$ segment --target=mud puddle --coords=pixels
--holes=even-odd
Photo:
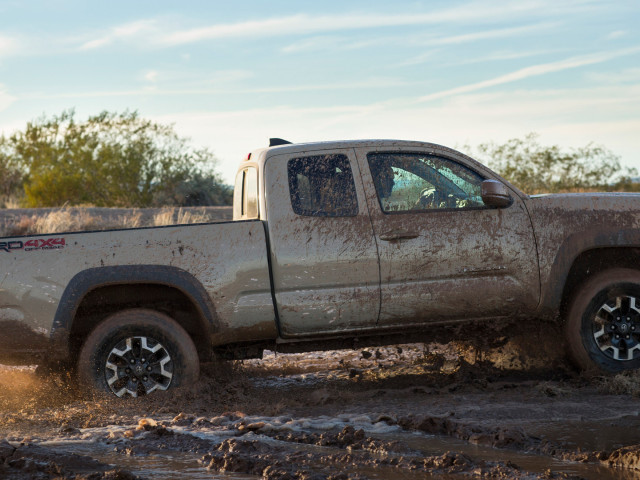
[[[203,367],[203,378],[186,391],[155,395],[142,402],[90,401],[58,379],[38,380],[32,369],[0,369],[0,442],[0,479],[84,479],[91,467],[102,473],[91,479],[180,478],[296,480],[443,479],[493,478],[498,479],[603,479],[640,480],[640,374],[629,374],[607,378],[585,378],[559,364],[545,369],[502,344],[479,359],[474,351],[438,345],[413,344],[393,347],[290,355],[268,354],[264,360]]]
[[[213,478],[242,480],[255,478],[254,476],[228,475],[214,475],[203,469],[199,463],[200,455],[183,452],[164,452],[160,454],[151,454],[143,456],[134,456],[124,455],[114,450],[113,446],[97,442],[85,442],[51,441],[42,443],[41,445],[59,452],[70,454],[76,454],[91,457],[103,463],[123,468],[135,475],[144,478],[162,480],[173,480],[177,478],[187,478],[191,480],[209,480]]]
[[[601,451],[618,449],[628,445],[640,445],[640,416],[634,415],[607,419],[595,422],[591,421],[571,421],[563,422],[563,425],[547,425],[531,429],[532,433],[552,438],[567,448],[585,451]]]
[[[590,480],[640,480],[640,472],[636,472],[625,469],[612,468],[594,463],[584,463],[576,461],[564,460],[546,455],[491,448],[473,445],[453,439],[434,437],[426,438],[418,437],[411,440],[406,440],[409,445],[427,455],[432,455],[438,452],[447,451],[454,451],[467,455],[475,460],[491,462],[496,460],[518,466],[521,471],[534,473],[542,476],[546,472],[552,472]]]
[[[378,419],[366,415],[330,417],[325,416],[294,418],[286,417],[239,416],[233,414],[211,418],[181,416],[159,420],[141,419],[137,425],[82,429],[66,440],[44,441],[40,445],[65,453],[89,456],[101,462],[118,466],[140,477],[159,479],[183,478],[196,479],[213,478],[226,479],[273,478],[307,478],[301,475],[317,475],[308,478],[340,478],[365,478],[389,480],[399,478],[443,478],[458,479],[484,475],[489,478],[576,478],[610,480],[639,480],[640,473],[628,469],[610,468],[595,462],[579,462],[536,453],[487,447],[444,436],[408,431],[399,425],[389,425],[388,418]],[[573,426],[554,429],[553,435],[569,433],[577,436],[586,434]],[[250,471],[254,474],[228,472],[233,469]],[[273,465],[273,476],[262,474]]]

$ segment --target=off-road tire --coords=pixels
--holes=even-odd
[[[618,317],[616,313],[609,317],[613,322],[605,322],[601,330],[608,329],[606,334],[600,333],[596,316],[601,312],[603,316],[609,316],[601,310],[605,304],[613,305],[617,298],[638,299],[636,307],[640,310],[640,271],[631,269],[615,268],[597,274],[578,287],[569,307],[565,329],[566,338],[571,359],[581,370],[603,373],[615,373],[627,370],[640,368],[640,347],[634,347],[631,353],[632,359],[623,358],[615,359],[616,352],[612,347],[606,348],[606,344],[599,339],[613,337],[619,332],[608,330]],[[629,310],[631,320],[624,328],[631,336],[632,340],[640,338],[639,326],[640,314],[624,306],[619,309],[614,308],[614,312]],[[619,349],[617,355],[627,357],[629,348]]]
[[[124,397],[133,397],[147,394],[140,376],[139,390],[133,394],[126,392],[118,394],[114,386],[108,383],[108,377],[112,380],[116,372],[107,366],[108,361],[113,362],[113,352],[125,345],[124,351],[132,344],[140,346],[140,339],[152,346],[160,345],[157,355],[168,356],[170,360],[162,366],[163,374],[159,377],[165,382],[170,375],[169,382],[156,390],[172,389],[191,384],[196,381],[199,375],[199,361],[196,348],[188,333],[174,320],[168,316],[155,310],[143,309],[131,309],[118,312],[106,318],[91,332],[84,342],[78,358],[77,373],[80,386],[90,394],[101,396]],[[150,360],[142,358],[147,361],[146,366],[151,370]],[[159,362],[156,361],[152,368],[156,369]],[[170,372],[164,372],[165,366]],[[116,356],[119,360],[123,356]]]

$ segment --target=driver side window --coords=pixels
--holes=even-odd
[[[367,157],[382,210],[386,213],[443,209],[479,208],[484,207],[481,197],[481,184],[484,179],[477,173],[457,163],[437,156],[422,153],[386,152],[370,152]]]

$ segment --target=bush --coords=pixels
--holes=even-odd
[[[51,118],[44,117],[28,123],[26,129],[2,140],[2,158],[7,168],[13,168],[17,176],[12,177],[12,189],[18,181],[24,186],[24,205],[31,207],[71,205],[89,205],[115,207],[143,207],[163,205],[216,205],[229,203],[229,196],[216,193],[227,189],[216,174],[210,172],[216,160],[208,149],[193,149],[184,138],[178,137],[171,126],[161,125],[139,117],[136,112],[112,113],[105,111],[82,122],[76,122],[73,110]]]
[[[636,170],[622,167],[619,158],[606,148],[592,144],[576,149],[564,149],[556,145],[544,146],[539,143],[537,134],[531,133],[523,139],[510,139],[505,144],[485,143],[478,146],[478,156],[481,160],[499,173],[507,180],[528,193],[549,193],[588,190],[627,190],[635,188],[631,177],[637,174]]]

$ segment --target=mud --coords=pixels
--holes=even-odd
[[[46,447],[22,443],[16,446],[4,441],[0,443],[0,477],[4,479],[20,479],[24,478],[37,479],[44,479],[55,478],[59,479],[94,480],[132,480],[140,478],[128,471],[114,468],[110,465],[102,463],[90,457],[71,453],[62,453]]]
[[[34,368],[0,367],[0,440],[0,478],[19,479],[35,478],[122,479],[137,478],[332,479],[505,478],[528,479],[640,479],[640,374],[631,373],[607,378],[582,376],[564,363],[552,343],[526,349],[525,338],[507,334],[504,339],[479,348],[477,343],[411,344],[391,347],[285,355],[269,352],[263,360],[204,365],[202,380],[182,391],[153,395],[144,402],[86,399],[68,375],[36,372]],[[543,360],[555,352],[557,358],[545,365]]]

